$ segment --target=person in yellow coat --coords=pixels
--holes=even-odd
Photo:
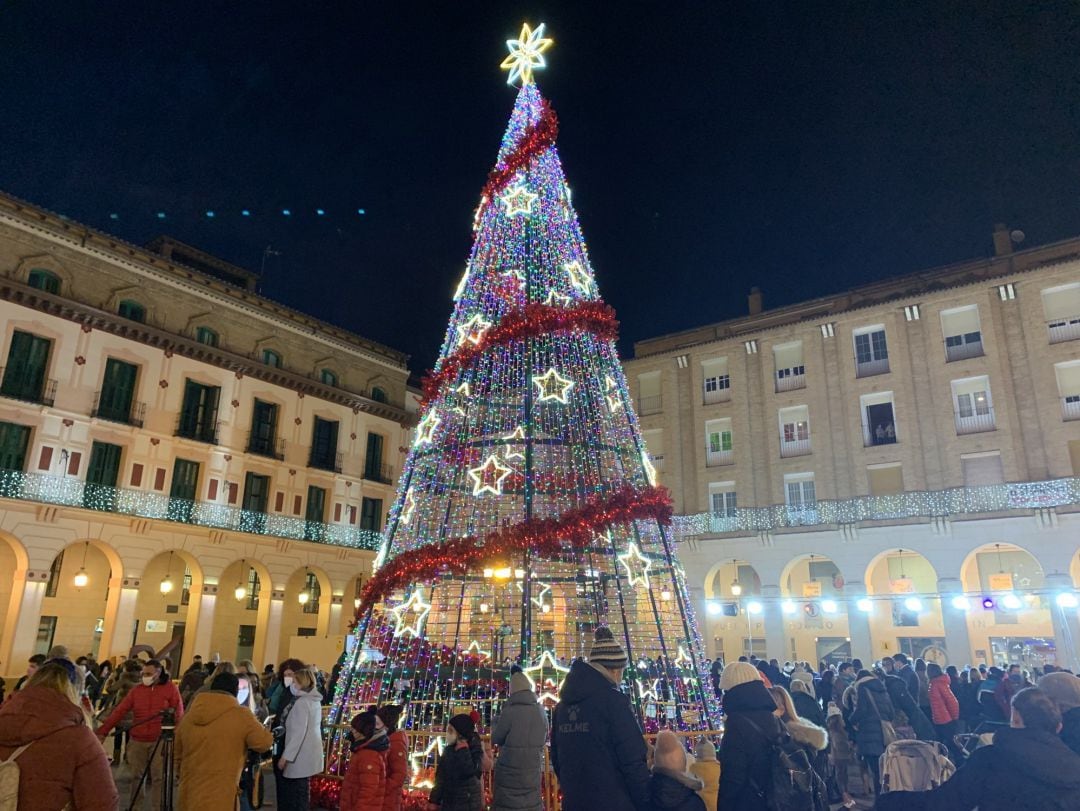
[[[715,745],[704,737],[698,744],[695,751],[696,760],[690,767],[690,773],[703,781],[704,787],[699,793],[708,811],[717,811],[717,805],[721,765],[717,759]]]
[[[208,691],[198,694],[176,729],[174,751],[175,764],[180,779],[177,809],[181,811],[237,811],[239,781],[248,750],[267,752],[274,742],[271,732],[258,722],[249,708],[237,701],[239,681],[235,674],[223,673],[215,677]]]

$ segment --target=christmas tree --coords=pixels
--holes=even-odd
[[[461,706],[477,708],[485,725],[497,714],[511,663],[520,663],[544,701],[552,705],[571,659],[586,654],[595,628],[608,625],[631,659],[624,681],[645,728],[715,729],[719,719],[671,531],[671,505],[647,453],[615,346],[617,326],[613,310],[601,301],[555,143],[558,127],[555,114],[531,78],[549,44],[542,25],[508,42],[510,81],[521,85],[496,161],[474,216],[474,240],[436,367],[425,381],[422,411],[372,578],[364,589],[352,648],[338,684],[330,722],[339,730],[361,706],[387,702],[405,702],[409,727],[437,731]],[[348,749],[335,734],[329,745],[328,771],[340,773]],[[414,785],[422,783],[430,742],[413,749]]]

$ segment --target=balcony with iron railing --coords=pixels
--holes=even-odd
[[[888,357],[860,361],[856,358],[856,378],[863,378],[888,373],[890,369]]]
[[[726,388],[711,390],[704,390],[703,395],[703,404],[708,405],[727,402],[730,402],[732,398],[730,387]]]
[[[365,464],[362,477],[366,480],[386,484],[392,484],[394,481],[394,471],[391,466],[383,463],[374,462]]]
[[[646,416],[662,412],[662,395],[650,395],[644,396],[638,398],[638,416]]]
[[[1047,322],[1049,342],[1051,344],[1080,339],[1080,315],[1057,319]]]
[[[985,354],[981,338],[973,340],[957,343],[958,342],[949,343],[948,337],[945,344],[946,362],[953,362],[982,356]]]
[[[55,402],[57,383],[56,379],[46,379],[34,374],[29,374],[21,369],[8,367],[0,367],[0,396],[12,399],[52,407]]]
[[[249,432],[246,444],[246,451],[251,454],[272,458],[284,462],[286,443],[285,439],[265,436],[261,436],[256,432]]]
[[[804,372],[776,377],[775,392],[783,392],[796,390],[806,388],[806,376]]]
[[[889,423],[885,425],[879,424],[873,428],[865,422],[862,427],[863,429],[864,447],[874,447],[874,446],[895,444],[897,441],[895,430],[893,423]]]
[[[193,420],[181,414],[177,421],[174,436],[211,444],[217,444],[218,431],[220,425],[220,421]]]
[[[780,438],[780,457],[787,458],[809,455],[811,452],[811,438],[787,440],[782,436]]]
[[[730,465],[734,463],[734,458],[733,449],[715,451],[711,450],[707,450],[706,467],[715,467],[719,466]]]
[[[1062,410],[1063,420],[1068,421],[1080,419],[1080,396],[1076,395],[1062,397]]]
[[[98,391],[95,395],[94,405],[91,413],[91,417],[111,422],[129,425],[138,428],[142,428],[144,423],[146,403],[132,400],[125,404],[122,399],[110,396],[109,392]]]
[[[993,407],[988,407],[984,413],[974,412],[967,414],[963,414],[959,411],[955,411],[955,422],[957,435],[962,435],[986,432],[997,430]]]
[[[338,473],[342,472],[343,454],[340,452],[318,452],[313,449],[309,456],[308,467],[316,469]]]
[[[301,518],[240,509],[216,503],[174,498],[158,492],[90,484],[74,477],[53,476],[10,470],[0,470],[0,497],[81,508],[261,535],[310,541],[354,548],[376,550],[383,539],[379,533],[361,529],[345,524],[330,524],[308,521]]]
[[[683,537],[725,532],[758,533],[787,528],[820,525],[844,525],[867,521],[892,521],[927,520],[955,516],[1020,511],[1066,507],[1080,508],[1080,476],[1046,481],[960,487],[931,491],[908,491],[890,495],[857,497],[839,500],[820,500],[801,506],[778,504],[760,507],[740,507],[722,514],[708,512],[675,517],[673,526],[677,535]]]

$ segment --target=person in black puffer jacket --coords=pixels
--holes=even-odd
[[[1027,688],[1017,693],[1012,700],[1012,726],[995,732],[993,744],[976,750],[964,765],[940,787],[928,792],[891,792],[880,796],[875,807],[879,811],[996,811],[1080,811],[1080,756],[1070,750],[1057,735],[1061,720],[1056,704],[1039,688]]]
[[[1048,674],[1039,679],[1037,686],[1045,692],[1056,704],[1062,716],[1062,726],[1059,735],[1062,740],[1073,752],[1080,754],[1080,678],[1070,673],[1061,671]]]
[[[770,780],[770,764],[771,744],[780,744],[786,736],[775,713],[776,706],[757,669],[745,662],[736,662],[727,666],[722,674],[720,687],[723,692],[722,705],[726,718],[719,756],[721,771],[717,807],[726,811],[761,811],[764,807],[763,793]]]
[[[628,657],[607,627],[599,627],[596,631],[588,662],[575,660],[561,688],[561,699],[554,712],[550,750],[551,761],[564,796],[562,808],[569,811],[651,811],[646,745],[628,696],[618,689]]]
[[[475,725],[469,715],[460,714],[451,718],[446,736],[446,743],[436,769],[434,785],[430,795],[428,808],[436,808],[440,811],[482,811],[484,806],[483,791],[480,780],[482,769],[482,753],[472,740],[476,738]]]

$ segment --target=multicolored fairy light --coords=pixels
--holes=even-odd
[[[568,392],[575,386],[573,381],[560,375],[556,369],[550,368],[543,375],[533,376],[533,383],[539,387],[539,401],[554,400],[566,405]]]
[[[425,602],[423,598],[423,591],[422,587],[417,587],[405,602],[390,611],[395,620],[394,637],[409,635],[419,638],[424,623],[432,607],[430,603]]]
[[[479,466],[468,470],[468,474],[474,480],[473,495],[478,496],[486,492],[496,495],[502,495],[502,488],[504,480],[513,473],[513,469],[502,464],[498,457],[492,454]]]
[[[525,22],[517,39],[505,41],[509,52],[499,67],[509,71],[507,83],[511,85],[520,78],[523,85],[532,82],[534,69],[547,67],[543,54],[553,43],[552,39],[544,37],[545,24],[541,24],[534,30]]]
[[[639,584],[648,589],[649,585],[648,575],[652,565],[652,560],[643,555],[635,542],[630,542],[627,547],[627,551],[617,556],[619,563],[624,567],[628,582],[630,586]]]
[[[522,185],[514,187],[500,198],[505,207],[505,214],[509,217],[532,214],[533,205],[538,199],[538,195],[530,192]]]

